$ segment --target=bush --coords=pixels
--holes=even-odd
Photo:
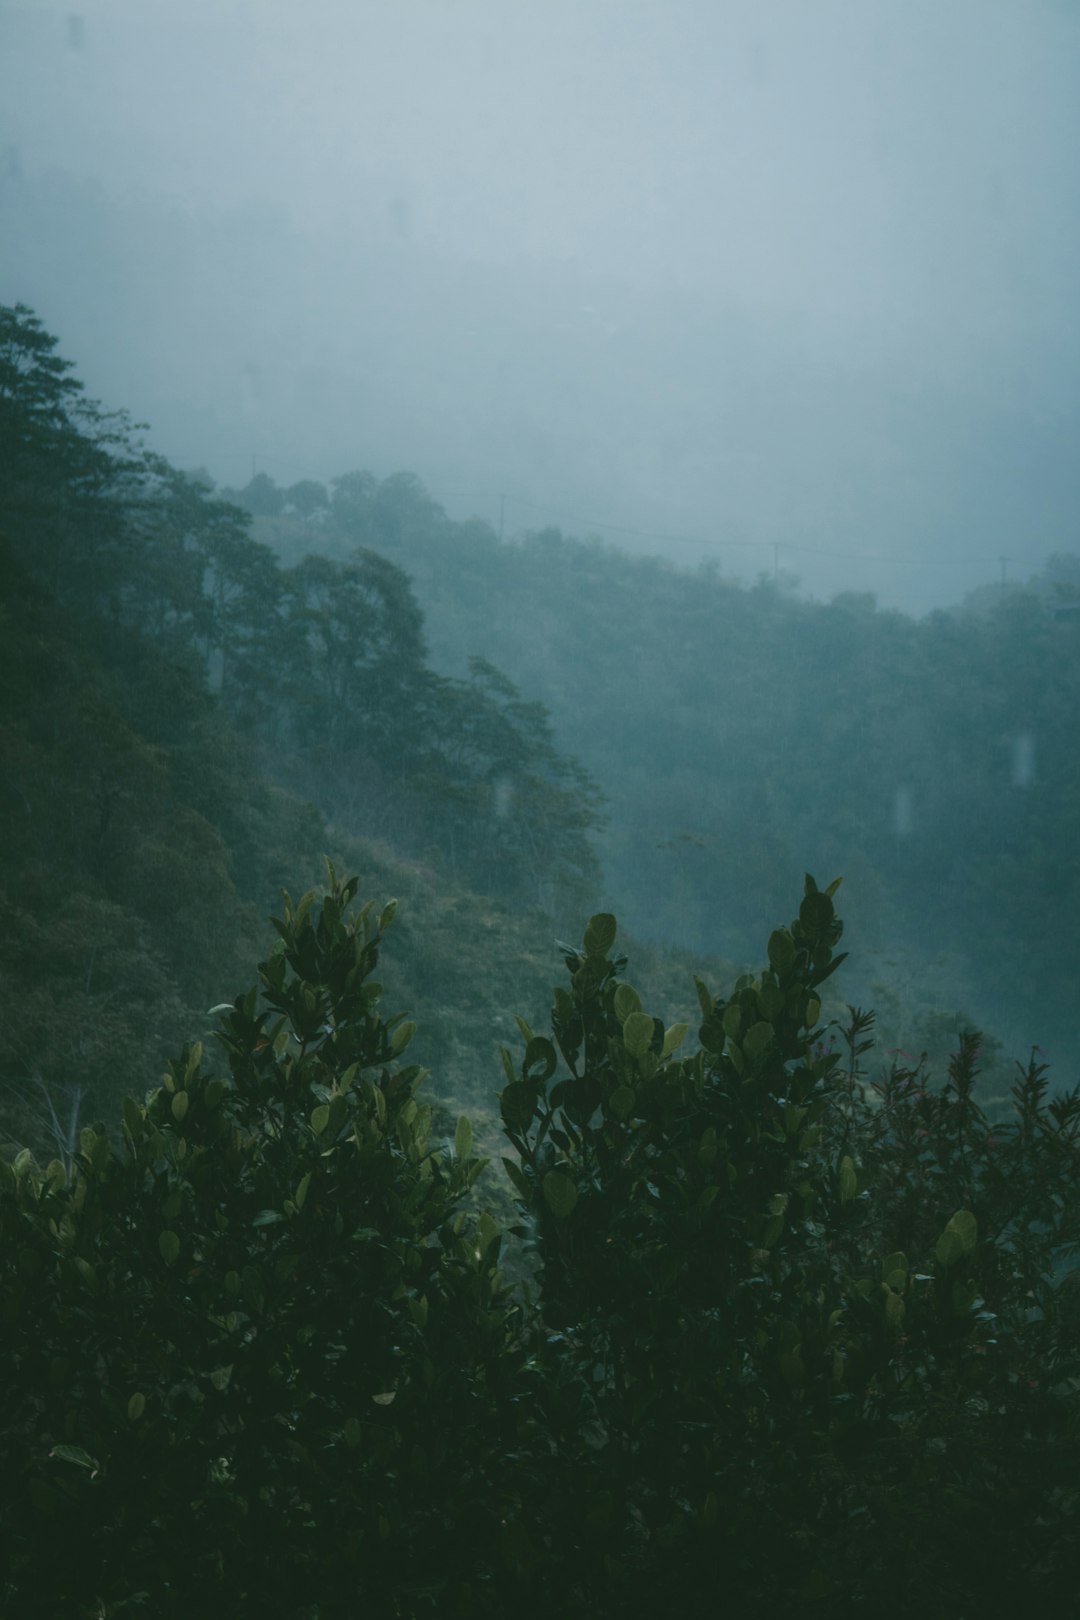
[[[346,917],[357,884],[333,882],[319,909],[310,894],[278,922],[279,946],[260,969],[261,987],[224,1008],[218,1039],[228,1059],[228,1078],[213,1076],[196,1045],[175,1062],[145,1104],[125,1104],[122,1142],[111,1144],[103,1125],[84,1130],[71,1176],[58,1160],[39,1172],[25,1151],[2,1169],[0,1260],[3,1516],[9,1552],[0,1579],[3,1613],[73,1615],[232,1613],[350,1615],[359,1592],[383,1615],[434,1612],[442,1598],[465,1601],[476,1567],[476,1536],[496,1545],[501,1491],[504,1392],[520,1363],[518,1313],[496,1279],[499,1237],[489,1216],[467,1218],[456,1209],[482,1168],[462,1120],[453,1149],[428,1146],[429,1109],[417,1098],[423,1072],[401,1064],[413,1026],[379,1014],[380,987],[371,977],[393,908]]]
[[[1045,1074],[1034,1064],[1020,1076],[1014,1122],[989,1126],[972,1098],[977,1038],[966,1037],[941,1094],[932,1094],[923,1075],[894,1070],[868,1098],[859,1074],[871,1019],[854,1011],[839,1049],[820,1026],[819,989],[841,960],[832,895],[809,880],[797,920],[770,936],[766,969],[741,979],[725,1001],[700,984],[700,1050],[679,1058],[686,1026],[665,1029],[621,978],[613,917],[593,917],[580,949],[565,949],[570,988],[556,991],[551,1040],[528,1031],[524,1057],[500,1097],[516,1160],[507,1165],[536,1233],[547,1338],[543,1412],[552,1440],[550,1501],[559,1506],[546,1555],[586,1612],[630,1616],[725,1599],[735,1612],[972,1616],[1044,1604],[1044,1612],[1071,1613],[1080,1577],[1080,1494],[1074,1466],[1078,1410],[1076,1276],[1062,1272],[1080,1237],[1080,1099],[1075,1092],[1048,1101]]]
[[[701,982],[699,1045],[686,1056],[686,1025],[663,1026],[623,978],[614,917],[592,917],[580,947],[563,947],[570,985],[556,990],[550,1039],[525,1026],[521,1062],[504,1049],[501,1106],[522,1240],[534,1247],[539,1300],[511,1294],[498,1270],[501,1235],[491,1214],[466,1212],[481,1170],[464,1117],[449,1143],[431,1147],[421,1071],[403,1062],[413,1026],[381,1012],[375,962],[394,907],[350,913],[357,882],[332,879],[327,895],[287,905],[259,989],[218,1010],[228,1075],[215,1075],[192,1046],[143,1104],[126,1103],[122,1142],[88,1128],[73,1166],[36,1167],[26,1152],[0,1170],[0,1312],[3,1316],[0,1505],[10,1550],[0,1581],[3,1612],[50,1615],[246,1613],[300,1617],[537,1614],[625,1617],[662,1611],[895,1615],[1070,1614],[1080,1575],[1076,1246],[1079,1238],[1080,1095],[1051,1095],[1037,1062],[1019,1074],[1012,1118],[987,1121],[974,1099],[977,1039],[965,1036],[942,1089],[899,1067],[865,1085],[871,1018],[854,1009],[838,1043],[821,1023],[821,987],[842,959],[832,895],[808,879],[798,918],[769,938],[767,966],[718,999]]]

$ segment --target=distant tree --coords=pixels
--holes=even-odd
[[[306,479],[293,484],[284,491],[284,503],[306,519],[310,519],[317,511],[329,509],[329,499],[325,486],[317,481]]]
[[[273,517],[279,515],[284,507],[286,497],[269,475],[259,472],[235,496],[236,502],[255,517]]]

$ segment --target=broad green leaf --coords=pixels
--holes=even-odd
[[[50,1450],[49,1457],[54,1460],[66,1462],[82,1468],[96,1472],[100,1464],[82,1448],[77,1446],[66,1444],[58,1444]]]
[[[578,1193],[573,1181],[566,1175],[558,1171],[549,1171],[543,1178],[542,1187],[544,1198],[555,1217],[560,1220],[568,1218],[578,1201]]]
[[[302,1210],[304,1206],[311,1181],[311,1173],[309,1170],[301,1179],[297,1186],[294,1195],[294,1200],[297,1210]]]
[[[531,1202],[531,1195],[529,1183],[519,1165],[508,1157],[503,1157],[501,1161],[505,1168],[507,1173],[520,1197],[527,1202]]]
[[[774,1032],[773,1025],[766,1021],[758,1021],[752,1025],[746,1033],[741,1042],[744,1053],[752,1060],[758,1058],[768,1047],[774,1039]]]
[[[628,1017],[633,1013],[642,1011],[642,1006],[639,995],[633,987],[625,982],[618,985],[614,993],[613,1006],[616,1016],[621,1023],[625,1023]]]
[[[457,1159],[465,1159],[471,1154],[473,1139],[473,1132],[471,1122],[467,1116],[463,1114],[459,1118],[457,1122],[454,1139],[454,1151]]]
[[[503,1120],[512,1129],[525,1129],[531,1122],[535,1111],[537,1092],[535,1086],[521,1081],[517,1081],[505,1088],[500,1095],[500,1107]]]
[[[714,1009],[714,1000],[704,981],[695,975],[694,984],[702,1014],[705,1019],[710,1017]]]
[[[854,1163],[850,1156],[844,1155],[841,1160],[839,1170],[839,1196],[842,1204],[850,1201],[856,1196],[858,1188],[858,1178]]]
[[[651,1016],[643,1012],[633,1012],[627,1018],[623,1026],[623,1043],[627,1050],[635,1056],[643,1056],[650,1048],[654,1031],[654,1022]]]
[[[417,1026],[415,1022],[406,1019],[395,1029],[391,1038],[391,1054],[397,1058],[408,1047],[416,1032]]]
[[[190,1099],[187,1090],[180,1090],[173,1095],[171,1103],[171,1111],[173,1119],[178,1123],[182,1122],[188,1113]]]
[[[483,1256],[491,1245],[500,1234],[498,1225],[488,1211],[483,1211],[477,1220],[473,1236],[475,1248],[479,1256]]]
[[[635,1092],[632,1087],[623,1085],[616,1088],[608,1100],[608,1107],[610,1111],[617,1119],[624,1121],[629,1117],[633,1110],[635,1103]]]
[[[137,1391],[130,1396],[127,1406],[127,1416],[129,1421],[133,1423],[139,1421],[144,1413],[146,1405],[145,1395]]]
[[[783,976],[792,965],[795,955],[795,943],[788,929],[778,929],[771,934],[768,943],[768,956],[770,964],[779,976]]]
[[[667,1057],[673,1054],[683,1042],[687,1033],[688,1027],[687,1023],[680,1022],[669,1026],[665,1032],[662,1050],[662,1056]]]
[[[607,957],[615,941],[617,934],[617,920],[612,914],[600,913],[591,917],[586,927],[584,935],[584,945],[587,956],[595,957]]]
[[[326,1104],[321,1104],[312,1111],[310,1118],[310,1126],[315,1135],[321,1135],[325,1130],[330,1120],[330,1107]]]

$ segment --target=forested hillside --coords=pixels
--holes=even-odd
[[[515,1010],[538,1011],[547,990],[556,931],[597,898],[594,831],[602,825],[602,797],[584,769],[554,747],[545,710],[483,660],[462,679],[437,675],[427,659],[423,616],[402,569],[367,547],[336,560],[309,554],[287,567],[251,534],[251,516],[146,451],[130,421],[88,400],[56,340],[27,308],[0,309],[0,615],[0,781],[0,969],[7,1007],[0,1117],[16,1140],[72,1142],[79,1115],[112,1115],[126,1087],[140,1090],[178,1039],[204,1028],[207,1008],[242,982],[267,941],[266,917],[284,887],[316,881],[328,852],[358,865],[371,885],[415,901],[399,934],[398,990],[424,1022],[420,1056],[437,1065],[444,1094],[484,1102],[496,1086],[499,1030]],[[674,971],[671,957],[655,965],[660,983]]]
[[[974,1018],[1019,1047],[1040,1040],[1067,1066],[1080,1061],[1073,983],[1080,898],[1080,612],[1080,558],[1062,555],[1026,589],[986,589],[965,606],[916,621],[855,595],[815,603],[782,578],[743,589],[706,568],[693,572],[549,529],[503,543],[485,523],[452,523],[414,478],[349,473],[327,490],[311,483],[280,491],[263,474],[236,496],[257,516],[256,531],[286,560],[313,543],[333,557],[363,543],[406,569],[428,617],[433,660],[453,674],[479,653],[548,705],[559,744],[583,758],[608,795],[610,822],[600,846],[606,896],[640,936],[747,960],[761,913],[777,908],[806,865],[845,872],[850,931],[862,966],[848,993],[879,1002],[899,1042],[930,1040]]]

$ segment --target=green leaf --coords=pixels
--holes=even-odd
[[[768,943],[768,956],[770,964],[778,976],[782,976],[790,969],[795,957],[795,943],[788,929],[778,929],[771,934]]]
[[[297,1186],[294,1195],[294,1201],[298,1211],[303,1209],[306,1198],[311,1181],[312,1172],[308,1171],[301,1179]]]
[[[386,902],[380,913],[377,926],[379,933],[384,932],[392,923],[396,915],[398,907],[398,901],[392,898]]]
[[[220,1392],[227,1388],[233,1374],[233,1363],[214,1369],[210,1375],[210,1381],[214,1389]]]
[[[688,1024],[680,1022],[669,1026],[665,1032],[662,1050],[662,1056],[667,1057],[673,1054],[683,1042],[688,1030]]]
[[[799,920],[808,937],[815,941],[823,937],[829,930],[834,918],[834,910],[831,899],[825,894],[818,891],[807,894],[800,905]]]
[[[557,1067],[557,1057],[554,1046],[550,1040],[544,1037],[533,1036],[529,1039],[525,1052],[522,1067],[523,1075],[529,1080],[544,1086]]]
[[[526,1082],[517,1081],[505,1088],[500,1094],[500,1109],[503,1120],[509,1128],[521,1130],[526,1129],[533,1119],[536,1103],[537,1092],[536,1087]]]
[[[952,1217],[938,1240],[935,1251],[937,1262],[947,1270],[975,1248],[977,1240],[977,1224],[975,1216],[969,1211],[961,1210]]]
[[[70,1463],[76,1466],[95,1472],[99,1469],[100,1464],[81,1447],[65,1444],[58,1444],[51,1449],[49,1453],[50,1459]]]
[[[707,1019],[711,1016],[714,1009],[714,1000],[704,981],[695,975],[694,982],[696,992],[703,1017]]]
[[[654,1032],[654,1019],[644,1012],[633,1012],[627,1018],[623,1026],[623,1042],[626,1049],[634,1056],[641,1057],[650,1049]]]
[[[478,1255],[482,1257],[500,1234],[498,1225],[488,1211],[483,1211],[478,1218],[474,1229],[473,1240]]]
[[[454,1148],[455,1156],[459,1159],[466,1159],[471,1154],[473,1139],[473,1132],[471,1122],[467,1116],[463,1114],[459,1118],[457,1122],[454,1139]]]
[[[569,1217],[578,1200],[577,1189],[570,1177],[558,1171],[549,1171],[543,1178],[542,1187],[544,1198],[556,1219],[563,1220]]]
[[[173,1096],[171,1102],[171,1111],[173,1119],[178,1123],[182,1122],[187,1115],[190,1099],[187,1090],[179,1090]]]
[[[504,1156],[501,1161],[509,1177],[522,1200],[526,1202],[531,1202],[531,1191],[528,1181],[519,1165],[514,1161]]]
[[[882,1279],[884,1283],[898,1293],[902,1293],[906,1286],[909,1267],[907,1257],[903,1252],[897,1251],[885,1257],[882,1262]]]
[[[743,1038],[741,1043],[745,1054],[752,1060],[762,1055],[774,1039],[774,1032],[773,1025],[766,1021],[758,1021],[751,1026]]]
[[[614,993],[613,1002],[614,1012],[620,1023],[624,1023],[633,1013],[641,1011],[642,1007],[639,995],[631,985],[623,983],[618,985]]]
[[[394,1031],[390,1042],[392,1056],[398,1057],[407,1048],[415,1035],[417,1027],[416,1023],[406,1019]]]
[[[173,1231],[166,1229],[160,1233],[158,1241],[159,1253],[167,1265],[173,1264],[179,1256],[181,1249],[180,1237]]]
[[[587,956],[606,958],[614,943],[617,935],[617,922],[613,914],[599,913],[591,917],[586,927],[584,935],[584,945]]]
[[[903,1298],[891,1288],[886,1286],[884,1292],[884,1312],[886,1323],[892,1327],[897,1327],[902,1323],[905,1312],[905,1304]]]
[[[146,1405],[146,1397],[140,1392],[135,1392],[129,1399],[127,1406],[127,1416],[129,1421],[133,1423],[139,1421],[143,1416]]]
[[[858,1188],[858,1179],[853,1160],[850,1156],[844,1155],[841,1160],[839,1170],[839,1197],[842,1204],[849,1202],[856,1196]]]
[[[636,1097],[633,1087],[623,1085],[616,1088],[608,1100],[608,1107],[610,1111],[618,1120],[625,1121],[633,1111]]]
[[[325,1104],[321,1104],[312,1111],[310,1118],[311,1128],[315,1135],[321,1135],[325,1130],[330,1120],[330,1107]]]

